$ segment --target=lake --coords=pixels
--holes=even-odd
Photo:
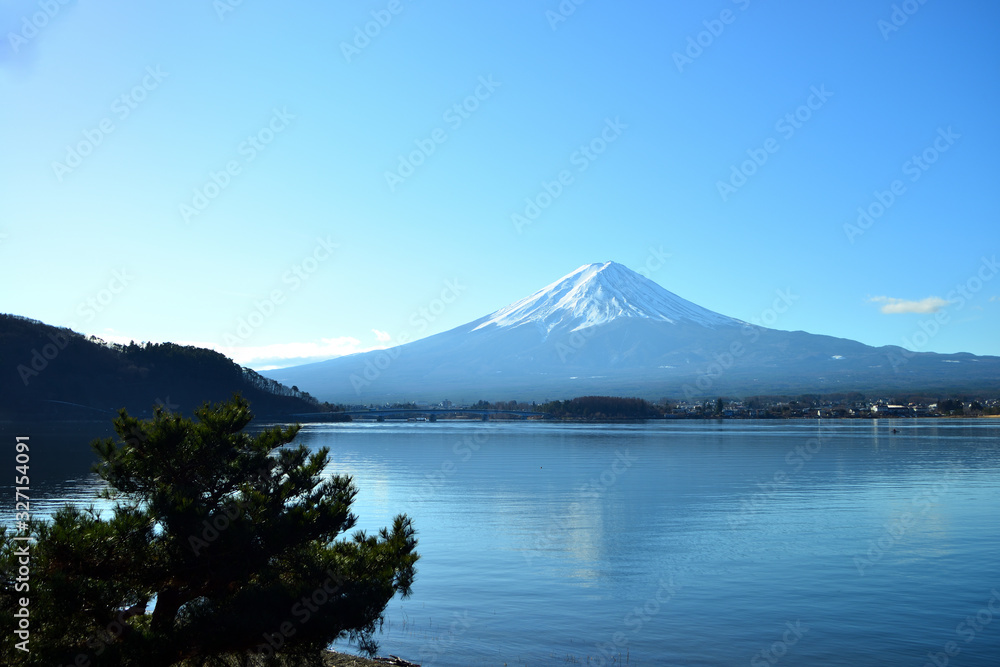
[[[396,422],[305,425],[298,440],[311,448],[330,447],[334,471],[353,475],[360,490],[354,510],[363,529],[378,529],[401,511],[414,517],[422,555],[412,598],[390,602],[379,650],[425,665],[883,665],[996,665],[1000,657],[1000,420],[977,420],[656,421],[615,425],[520,422]],[[33,511],[45,512],[64,499],[90,498],[99,486],[86,472],[87,454],[65,455],[66,435],[26,432],[32,436]]]

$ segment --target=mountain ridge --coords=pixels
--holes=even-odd
[[[149,416],[155,403],[187,415],[204,403],[228,400],[235,391],[250,400],[255,414],[277,416],[319,410],[318,402],[307,395],[284,386],[236,363],[216,351],[170,343],[117,345],[17,315],[0,314],[0,357],[3,373],[0,382],[0,420],[44,419],[51,420],[107,418],[123,407],[135,416]]]
[[[545,323],[548,330],[563,324],[562,319],[568,313],[576,325],[569,329],[575,331],[623,317],[639,317],[669,322],[692,320],[711,326],[744,323],[706,309],[682,298],[614,261],[584,265],[531,295],[489,314],[473,331],[493,325],[500,327],[518,326],[529,321]],[[550,322],[557,314],[560,319]]]
[[[625,395],[654,399],[672,395],[687,398],[774,393],[792,391],[825,392],[849,390],[945,390],[956,388],[1000,390],[1000,358],[911,352],[897,346],[872,347],[850,339],[772,329],[719,314],[686,300],[620,264],[607,262],[584,265],[532,294],[469,323],[402,345],[263,373],[273,379],[307,388],[322,400],[350,404],[421,400],[473,401],[486,398],[559,399],[588,394]]]

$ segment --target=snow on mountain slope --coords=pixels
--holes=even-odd
[[[264,373],[289,386],[300,386],[321,399],[345,404],[392,403],[413,400],[473,402],[480,399],[547,400],[592,394],[657,398],[827,391],[904,390],[969,387],[1000,387],[1000,358],[908,352],[893,346],[875,348],[847,339],[754,326],[714,312],[683,299],[618,263],[587,264],[539,291],[475,321],[402,345]]]
[[[585,265],[542,289],[483,318],[473,330],[484,330],[492,327],[509,328],[531,323],[542,329],[546,335],[555,329],[576,331],[607,323],[618,318],[641,318],[672,323],[684,321],[710,327],[742,325],[741,321],[718,314],[679,297],[615,261]]]

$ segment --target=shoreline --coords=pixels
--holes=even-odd
[[[591,423],[595,424],[638,423],[650,421],[703,421],[707,422],[730,421],[840,421],[915,420],[1000,419],[1000,414],[980,414],[978,415],[922,415],[918,416],[902,415],[872,416],[868,415],[854,416],[819,416],[719,417],[668,416],[636,418],[606,419],[571,419],[565,418],[519,419],[492,418],[486,421],[500,423]],[[467,418],[439,418],[433,421],[427,420],[387,418],[382,420],[370,419],[355,419],[350,422],[340,422],[287,420],[281,416],[258,420],[264,425],[285,424],[362,423],[393,423],[476,422],[484,420]],[[109,422],[104,419],[63,419],[31,416],[19,419],[0,418],[0,430],[8,426],[49,424],[66,427],[99,424],[107,426]]]
[[[324,652],[324,659],[326,667],[386,667],[387,665],[391,667],[420,667],[420,665],[392,655],[385,657],[380,656],[371,659],[335,651],[328,650]]]

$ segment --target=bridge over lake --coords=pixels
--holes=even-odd
[[[297,418],[322,420],[333,415],[348,415],[355,419],[369,419],[382,420],[389,418],[415,418],[422,417],[433,419],[448,415],[476,415],[487,421],[491,416],[505,416],[520,417],[526,419],[530,417],[549,417],[544,413],[532,411],[473,408],[382,408],[351,410],[336,412],[299,413],[292,415]]]

